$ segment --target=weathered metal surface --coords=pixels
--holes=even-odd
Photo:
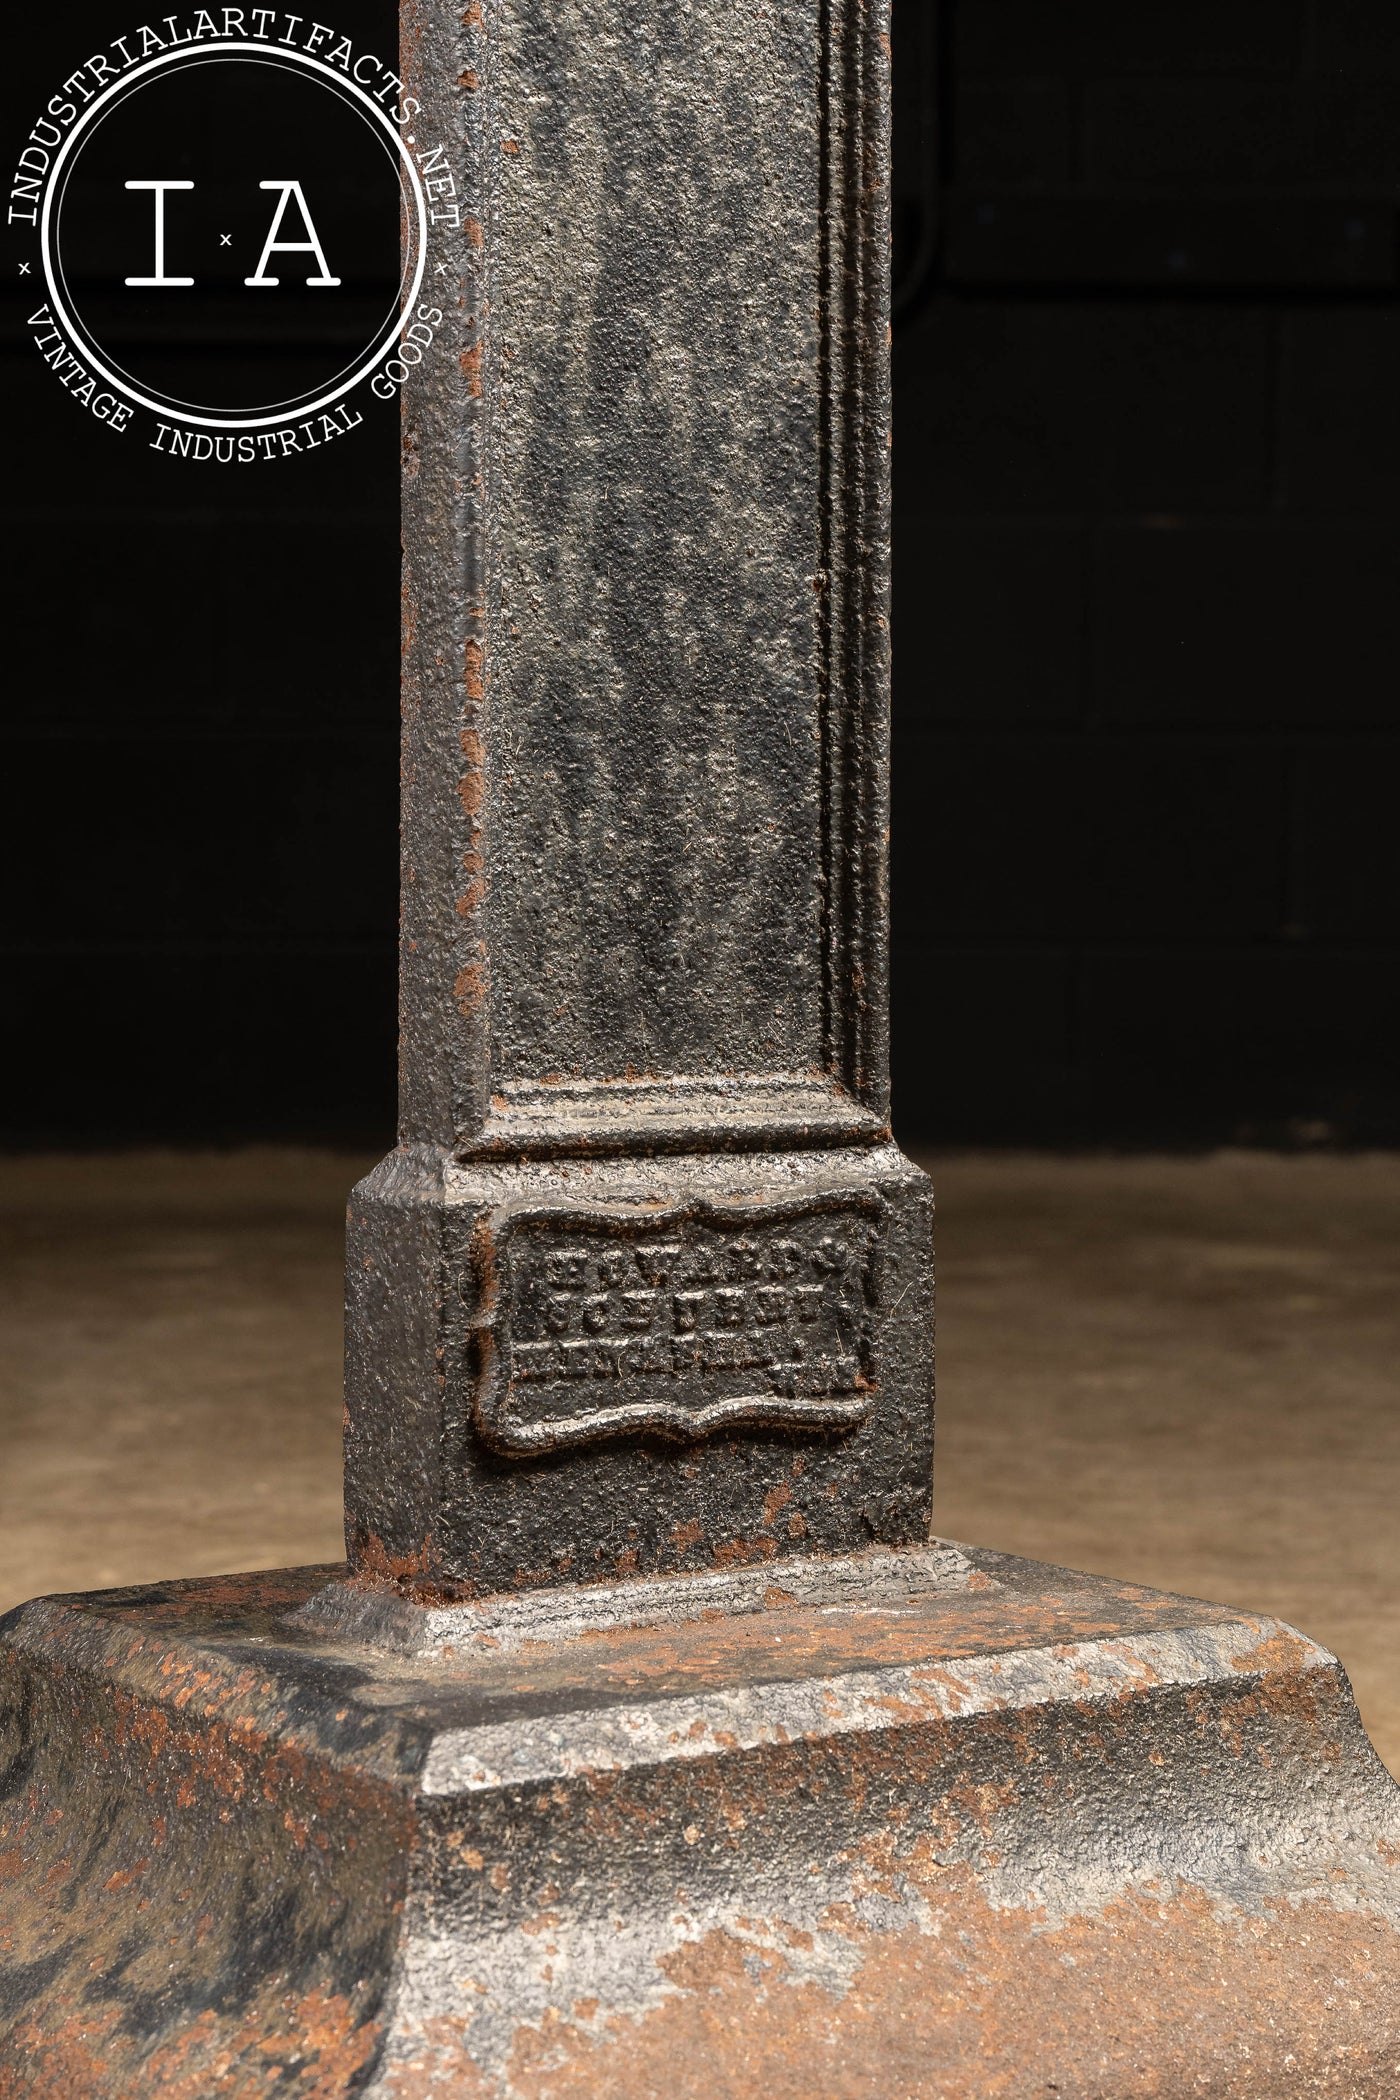
[[[346,1509],[356,1565],[434,1596],[728,1565],[923,1540],[930,1524],[932,1455],[930,1208],[927,1180],[891,1146],[769,1155],[707,1155],[656,1162],[616,1159],[454,1167],[428,1148],[398,1153],[353,1193],[348,1234]],[[526,1232],[525,1268],[540,1260],[578,1288],[520,1287],[513,1249]],[[608,1248],[628,1257],[638,1285],[600,1288]],[[648,1284],[636,1251],[652,1276],[674,1262],[672,1284]],[[520,1379],[521,1343],[531,1366],[547,1376]]]
[[[369,1591],[324,1569],[31,1604],[5,1622],[0,2095],[432,2095],[522,2100],[778,2095],[869,2100],[1300,2096],[1390,2100],[1400,2064],[1400,1810],[1332,1657],[1279,1623],[967,1550],[859,1555],[757,1593],[755,1572],[495,1599],[428,1612],[384,1591],[388,1612],[435,1620],[434,1657],[393,1651]]]
[[[738,12],[704,0],[538,9],[527,0],[404,0],[406,92],[465,172],[461,298],[438,288],[452,357],[406,391],[402,1144],[352,1195],[348,1232],[347,1567],[35,1602],[0,1625],[0,2097],[492,2100],[1140,2100],[1386,2100],[1400,2087],[1400,1809],[1332,1657],[1276,1622],[928,1542],[932,1458],[931,1191],[889,1139],[885,1031],[886,44],[881,0],[811,0]]]
[[[737,14],[713,0],[648,0],[625,19],[596,0],[559,12],[507,0],[462,9],[406,0],[403,75],[426,129],[450,138],[464,174],[463,286],[443,329],[457,355],[419,365],[406,392],[401,1147],[352,1198],[348,1256],[347,1547],[353,1563],[434,1596],[908,1543],[928,1535],[932,1445],[931,1227],[927,1185],[889,1143],[886,979],[888,42],[882,0],[812,0]],[[844,1214],[845,1284],[822,1266],[821,1213]],[[534,1242],[542,1269],[589,1278],[575,1291],[526,1278]],[[626,1288],[603,1280],[630,1239],[642,1268]],[[678,1249],[675,1282],[648,1282],[665,1247]]]
[[[423,364],[405,403],[404,1137],[469,1154],[664,1142],[677,1149],[879,1130],[888,1114],[884,937],[887,619],[887,35],[879,0],[732,11],[713,0],[648,0],[625,19],[597,0],[560,12],[504,0],[464,8],[406,0],[403,76],[435,136],[456,134],[466,221],[456,361]]]
[[[148,2092],[194,2099],[222,2092],[348,2093],[355,2090],[383,2031],[382,2003],[399,1933],[414,1826],[394,1726],[347,1709],[337,1721],[331,1670],[299,1682],[284,1669],[269,1674],[277,1615],[306,1594],[297,1573],[199,1584],[154,1613],[130,1609],[131,1593],[112,1593],[87,1611],[40,1601],[4,1622],[0,1732],[0,2094],[68,2099]],[[221,1622],[232,1635],[215,1646],[206,1632]]]
[[[870,1314],[878,1300],[881,1198],[833,1190],[755,1201],[695,1197],[659,1207],[525,1205],[487,1224],[476,1252],[483,1283],[477,1346],[476,1426],[483,1438],[508,1456],[563,1449],[622,1434],[653,1433],[691,1444],[723,1428],[847,1429],[867,1421],[879,1399]]]

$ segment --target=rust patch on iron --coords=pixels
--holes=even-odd
[[[786,1481],[780,1481],[771,1488],[765,1497],[763,1507],[765,1524],[775,1524],[783,1508],[791,1501],[793,1491],[791,1485]]]
[[[1245,1674],[1260,1673],[1292,1678],[1317,1668],[1317,1652],[1312,1644],[1286,1627],[1275,1626],[1267,1636],[1240,1653],[1230,1655],[1229,1660],[1232,1667]]]
[[[716,1544],[712,1550],[713,1560],[717,1567],[741,1566],[756,1561],[772,1560],[777,1554],[777,1542],[772,1538],[760,1536],[752,1539],[734,1538]]]
[[[473,1017],[485,1003],[488,979],[484,944],[479,942],[474,945],[479,959],[465,964],[459,970],[454,981],[454,996],[460,1013],[465,1017]]]
[[[1186,2099],[1281,2100],[1321,2093],[1343,2100],[1393,2100],[1400,1940],[1388,1924],[1314,1905],[1301,1914],[1282,1903],[1255,1917],[1221,1916],[1203,1891],[1124,1897],[1097,1914],[1050,1930],[1042,1914],[991,1909],[964,1868],[940,1876],[928,1895],[938,1932],[847,1933],[862,1959],[846,1990],[806,1981],[779,1947],[719,1928],[661,1962],[674,1993],[647,2015],[605,2015],[601,2040],[567,2020],[519,2028],[503,2081],[485,2090],[527,2100],[611,2100],[623,2093],[703,2100],[889,2100],[1046,2100]]]
[[[385,2100],[501,2100],[501,2089],[494,2079],[487,2078],[467,2052],[472,2016],[470,2011],[459,2015],[443,2014],[424,2019],[415,2029],[411,2055],[386,2067],[380,2079]]]
[[[363,1587],[401,1591],[425,1576],[432,1564],[433,1550],[430,1536],[412,1551],[393,1553],[377,1534],[370,1532],[358,1543],[354,1568],[354,1580]]]
[[[354,2089],[378,2046],[379,2031],[347,1997],[315,1989],[301,1998],[272,1987],[254,2004],[234,2016],[208,2008],[149,2050],[123,2026],[122,2008],[84,2009],[53,2021],[35,2017],[14,2030],[6,2039],[6,2061],[0,2062],[0,2100],[112,2100],[139,2092],[153,2100],[211,2100],[211,2095],[251,2095],[275,2090],[297,2100],[337,2100]]]

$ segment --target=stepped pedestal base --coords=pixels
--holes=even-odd
[[[836,2100],[1118,2100],[1118,2096],[1387,2096],[1400,2092],[1400,1795],[1375,1758],[1334,1658],[1279,1623],[977,1551],[938,1548],[430,1608],[312,1569],[35,1601],[0,1622],[0,2096],[470,2096],[470,2100]]]

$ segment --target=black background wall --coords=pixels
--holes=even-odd
[[[277,1137],[384,1139],[393,1132],[397,881],[398,415],[386,402],[349,438],[305,456],[243,467],[170,461],[98,425],[56,384],[23,324],[42,298],[31,281],[7,289],[0,425],[8,466],[3,499],[5,630],[3,940],[12,1067],[1,1120],[21,1142]],[[6,151],[16,153],[48,97],[85,57],[151,17],[110,0],[83,3],[9,29],[30,62],[4,81]],[[335,0],[329,20],[392,63],[397,50],[396,7],[379,0]]]
[[[896,1073],[902,1134],[946,1141],[1388,1142],[1400,1136],[1396,664],[1400,630],[1400,42],[1392,0],[950,0],[900,0],[896,388]],[[396,781],[397,419],[390,406],[345,444],[272,468],[172,467],[99,429],[54,385],[23,328],[32,288],[9,284],[0,357],[6,661],[3,943],[10,1070],[0,1122],[17,1143],[298,1136],[382,1141],[392,1121]],[[28,64],[6,82],[5,139],[13,150],[64,73],[129,24],[87,5],[22,30]],[[334,13],[349,35],[392,50],[392,8],[357,0]]]
[[[1400,866],[1397,664],[1400,654],[1400,326],[1396,275],[1400,124],[1400,17],[1390,0],[956,0],[916,45],[900,39],[901,253],[906,317],[896,347],[897,804],[895,889],[897,1082],[909,1125],[949,1139],[1377,1140],[1400,1132],[1396,1055]]]

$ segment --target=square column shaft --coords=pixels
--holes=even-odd
[[[406,393],[401,1149],[354,1193],[348,1254],[347,1523],[354,1566],[435,1593],[593,1580],[923,1539],[929,1528],[932,1441],[930,1203],[926,1181],[889,1143],[886,969],[887,723],[887,41],[882,7],[857,0],[735,15],[712,0],[626,18],[591,1],[560,15],[507,6],[411,12],[404,79],[435,123],[454,111],[465,174],[462,293]]]

